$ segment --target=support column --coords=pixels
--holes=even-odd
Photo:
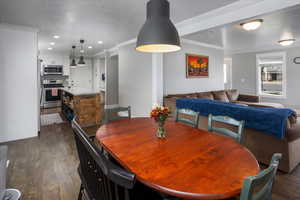
[[[163,105],[163,54],[161,53],[153,53],[152,56],[152,105],[159,104],[159,105]]]

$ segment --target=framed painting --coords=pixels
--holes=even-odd
[[[191,54],[186,54],[186,77],[189,78],[205,78],[209,77],[209,57],[207,56]]]

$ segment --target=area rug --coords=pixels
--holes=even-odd
[[[45,126],[53,124],[59,124],[64,122],[60,116],[59,113],[55,113],[51,114],[47,114],[41,115],[41,126]]]

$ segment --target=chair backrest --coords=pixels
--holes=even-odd
[[[126,118],[130,119],[131,117],[131,108],[129,105],[128,107],[124,107],[110,108],[105,109],[105,123],[107,123],[113,121],[120,120]],[[125,117],[119,116],[118,113],[120,112],[127,112],[127,116]]]
[[[179,122],[190,125],[194,127],[198,127],[199,121],[199,113],[191,110],[189,109],[177,109],[176,112],[176,122]]]
[[[242,143],[244,127],[245,122],[243,121],[239,121],[229,117],[225,116],[213,116],[211,113],[208,118],[208,131],[220,133],[231,137],[235,139],[237,142]],[[228,124],[229,125],[238,127],[238,131],[236,132],[230,130],[225,128],[214,127],[213,124],[213,122],[220,122],[224,124]]]
[[[7,151],[8,147],[6,146],[0,146],[0,200],[4,199],[4,197],[6,189],[6,176],[7,160]]]
[[[244,182],[240,198],[240,200],[271,200],[272,198],[272,188],[276,175],[280,159],[281,159],[282,155],[277,153],[278,154],[274,154],[270,163],[270,166],[266,169],[262,171],[256,176],[246,178]]]
[[[104,200],[123,199],[119,195],[124,195],[128,193],[128,189],[133,189],[135,182],[135,175],[121,168],[115,164],[107,157],[103,153],[87,136],[75,119],[72,120],[72,126],[75,138],[76,144],[77,149],[80,162],[79,170],[79,174],[85,189],[86,189],[89,196],[93,199],[106,199]]]

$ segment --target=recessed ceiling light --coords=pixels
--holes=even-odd
[[[53,48],[51,47],[49,47],[48,50],[53,50]]]
[[[61,37],[58,35],[54,35],[53,38],[58,39]]]
[[[287,46],[292,45],[295,41],[295,39],[284,39],[286,40],[282,40],[278,41],[279,44],[283,46]]]
[[[263,19],[257,19],[253,20],[246,22],[240,24],[245,30],[250,31],[258,29],[262,24],[263,23]]]
[[[54,46],[55,44],[55,42],[50,42],[50,45]]]
[[[103,44],[103,41],[98,41],[98,44]]]
[[[88,46],[88,49],[92,49],[93,47],[92,46]]]

